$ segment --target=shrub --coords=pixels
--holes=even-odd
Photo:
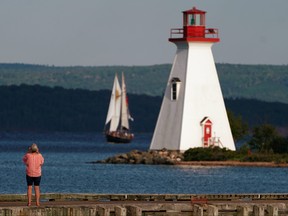
[[[271,145],[271,147],[274,153],[276,153],[283,154],[288,153],[288,138],[280,137],[278,137],[274,139]]]
[[[225,148],[215,147],[211,147],[205,148],[199,147],[197,148],[191,148],[184,152],[183,157],[184,155],[184,161],[222,161],[231,160],[236,157],[238,153],[227,149]]]

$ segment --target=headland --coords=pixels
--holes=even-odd
[[[164,150],[156,150],[144,151],[134,150],[130,152],[116,155],[103,160],[94,161],[90,163],[101,163],[124,164],[137,164],[158,165],[166,165],[189,166],[234,166],[257,167],[288,167],[288,163],[268,162],[251,162],[234,160],[220,161],[184,161],[183,153],[176,151],[167,150],[163,149]]]

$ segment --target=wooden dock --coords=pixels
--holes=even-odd
[[[189,216],[269,216],[288,216],[288,194],[204,194],[200,195],[194,194],[41,194],[41,206],[37,207],[32,204],[30,207],[26,206],[26,195],[22,194],[18,195],[0,194],[0,216],[92,216]]]

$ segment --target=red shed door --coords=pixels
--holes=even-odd
[[[204,130],[203,133],[204,131],[203,143],[204,147],[208,147],[209,145],[209,140],[212,136],[212,123],[209,119],[204,123],[203,127],[204,125],[203,130]]]

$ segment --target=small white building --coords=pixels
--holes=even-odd
[[[205,18],[206,12],[195,8],[183,12],[183,28],[171,29],[169,41],[175,44],[177,48],[175,59],[171,70],[158,119],[150,147],[151,150],[163,149],[184,151],[196,147],[207,147],[214,145],[227,148],[231,150],[235,150],[235,146],[230,127],[223,98],[211,48],[213,44],[220,41],[218,34],[218,29],[205,27]]]

